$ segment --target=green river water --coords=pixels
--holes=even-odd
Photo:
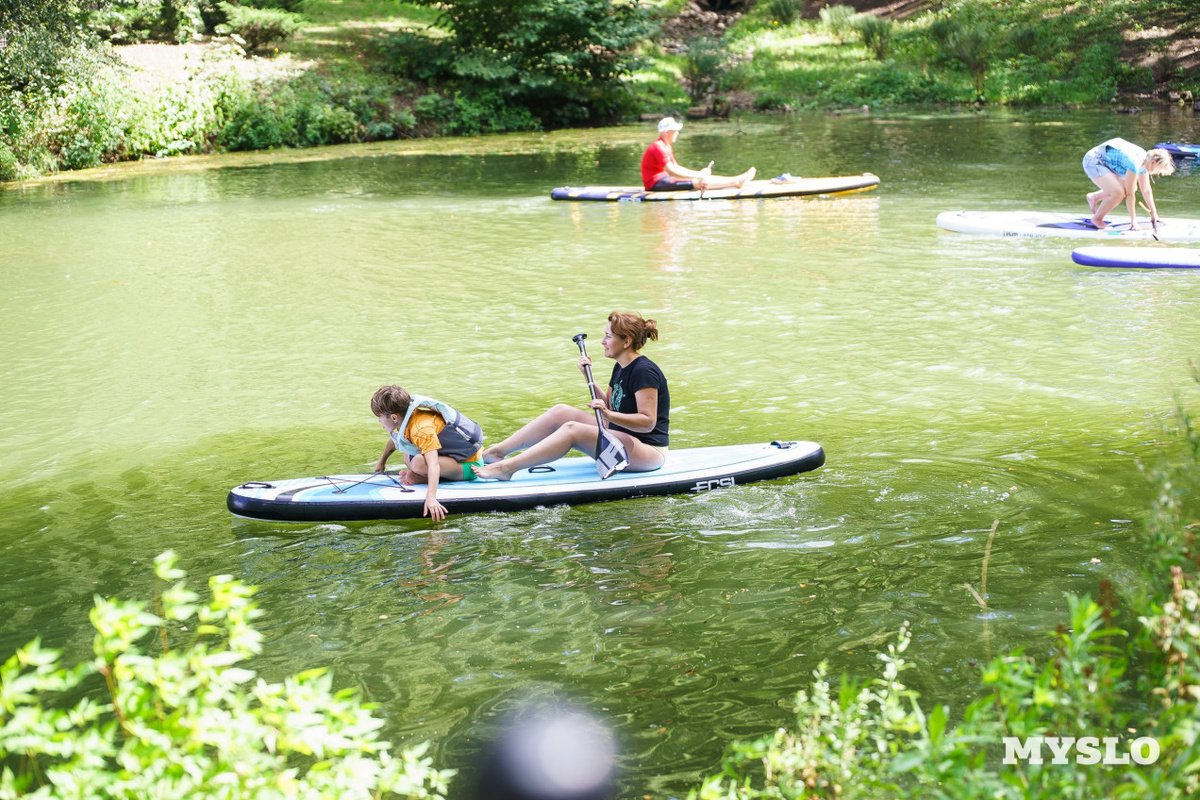
[[[766,117],[687,125],[675,150],[684,164],[771,175],[879,174],[879,190],[838,199],[639,204],[571,204],[548,200],[554,185],[631,183],[653,126],[170,163],[0,190],[0,549],[0,649],[4,657],[36,635],[75,662],[91,652],[87,612],[95,594],[151,598],[153,556],[172,548],[195,579],[226,572],[259,587],[267,649],[255,666],[270,679],[321,665],[377,703],[397,744],[432,739],[438,766],[462,768],[460,795],[481,745],[507,710],[531,699],[574,700],[608,721],[620,737],[623,797],[680,796],[717,763],[728,741],[762,735],[789,720],[791,700],[820,661],[866,677],[903,621],[912,621],[911,685],[959,710],[977,694],[980,661],[1016,646],[1044,655],[1049,631],[1066,619],[1063,592],[1096,593],[1101,578],[1127,584],[1140,558],[1133,541],[1151,494],[1137,464],[1161,450],[1176,395],[1190,386],[1189,360],[1200,357],[1200,273],[1077,268],[1070,240],[1013,241],[938,231],[936,213],[956,209],[1086,210],[1082,153],[1101,139],[1200,141],[1200,121],[1189,111],[1166,109],[1131,117],[1098,112]],[[400,523],[283,526],[234,520],[224,506],[227,489],[243,481],[371,469],[385,441],[367,403],[377,386],[393,382],[447,400],[480,421],[492,442],[553,403],[585,401],[572,334],[599,336],[611,309],[633,309],[658,320],[663,338],[645,349],[671,380],[673,448],[803,438],[823,444],[828,464],[808,475],[701,495]],[[1183,168],[1154,189],[1163,215],[1200,217],[1200,171]],[[979,589],[984,549],[994,521],[986,617],[964,583]]]

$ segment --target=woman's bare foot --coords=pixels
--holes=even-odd
[[[1106,222],[1102,219],[1097,220],[1094,215],[1091,219],[1092,226],[1101,231],[1107,227]]]
[[[1087,193],[1086,198],[1089,206],[1090,212],[1094,217],[1096,210],[1096,206],[1098,199],[1098,193]]]
[[[478,478],[488,480],[496,480],[507,481],[511,479],[513,474],[516,470],[506,465],[504,461],[498,461],[481,467],[471,467]]]
[[[506,454],[497,451],[497,446],[493,445],[483,450],[481,457],[485,465],[486,464],[490,464],[498,461],[504,458]]]

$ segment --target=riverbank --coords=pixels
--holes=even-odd
[[[939,5],[871,0],[820,9],[796,0],[769,0],[729,14],[704,11],[694,4],[669,0],[653,5],[652,34],[636,45],[637,65],[604,104],[576,119],[599,125],[656,114],[723,116],[748,111],[874,109],[1007,105],[1061,107],[1125,106],[1200,99],[1200,25],[1182,1],[1117,0],[1084,9],[1060,0],[1034,0],[1016,7],[998,0],[959,0]],[[249,56],[233,36],[180,45],[147,42],[110,46],[111,60],[48,100],[0,103],[0,182],[125,161],[219,152],[251,151],[556,128],[564,125],[498,87],[459,76],[437,44],[439,15],[430,7],[373,0],[308,0],[294,36]]]

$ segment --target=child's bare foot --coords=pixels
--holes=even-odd
[[[496,480],[507,481],[511,479],[515,470],[507,466],[504,461],[499,461],[480,467],[471,467],[478,478],[488,480]]]

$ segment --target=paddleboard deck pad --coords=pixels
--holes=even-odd
[[[570,201],[612,201],[616,202],[675,201],[709,199],[742,199],[836,195],[865,191],[878,187],[879,178],[870,173],[855,176],[816,178],[794,178],[778,182],[774,180],[758,180],[747,182],[741,189],[734,187],[701,191],[667,191],[651,192],[637,186],[604,186],[562,187],[554,189],[551,194],[552,199]]]
[[[1153,230],[1148,218],[1139,219],[1140,230],[1131,230],[1128,219],[1106,218],[1107,228],[1095,229],[1086,215],[1066,213],[1025,211],[959,211],[942,213],[937,216],[938,227],[957,232],[1020,238],[1061,237],[1106,240],[1153,240],[1156,235],[1159,241],[1200,241],[1200,219],[1166,218],[1158,220],[1157,231]]]
[[[1159,248],[1148,247],[1093,246],[1077,248],[1071,253],[1074,262],[1083,266],[1148,269],[1200,269],[1200,249],[1163,247]]]
[[[766,443],[671,450],[663,467],[653,472],[622,472],[601,481],[592,458],[569,457],[516,473],[510,481],[442,482],[436,496],[451,514],[516,511],[555,505],[570,505],[674,494],[691,494],[798,474],[820,468],[826,457],[819,444],[803,441]],[[238,517],[281,522],[331,522],[420,518],[423,513],[426,485],[405,486],[394,473],[336,475],[245,483],[229,491],[226,507]]]

